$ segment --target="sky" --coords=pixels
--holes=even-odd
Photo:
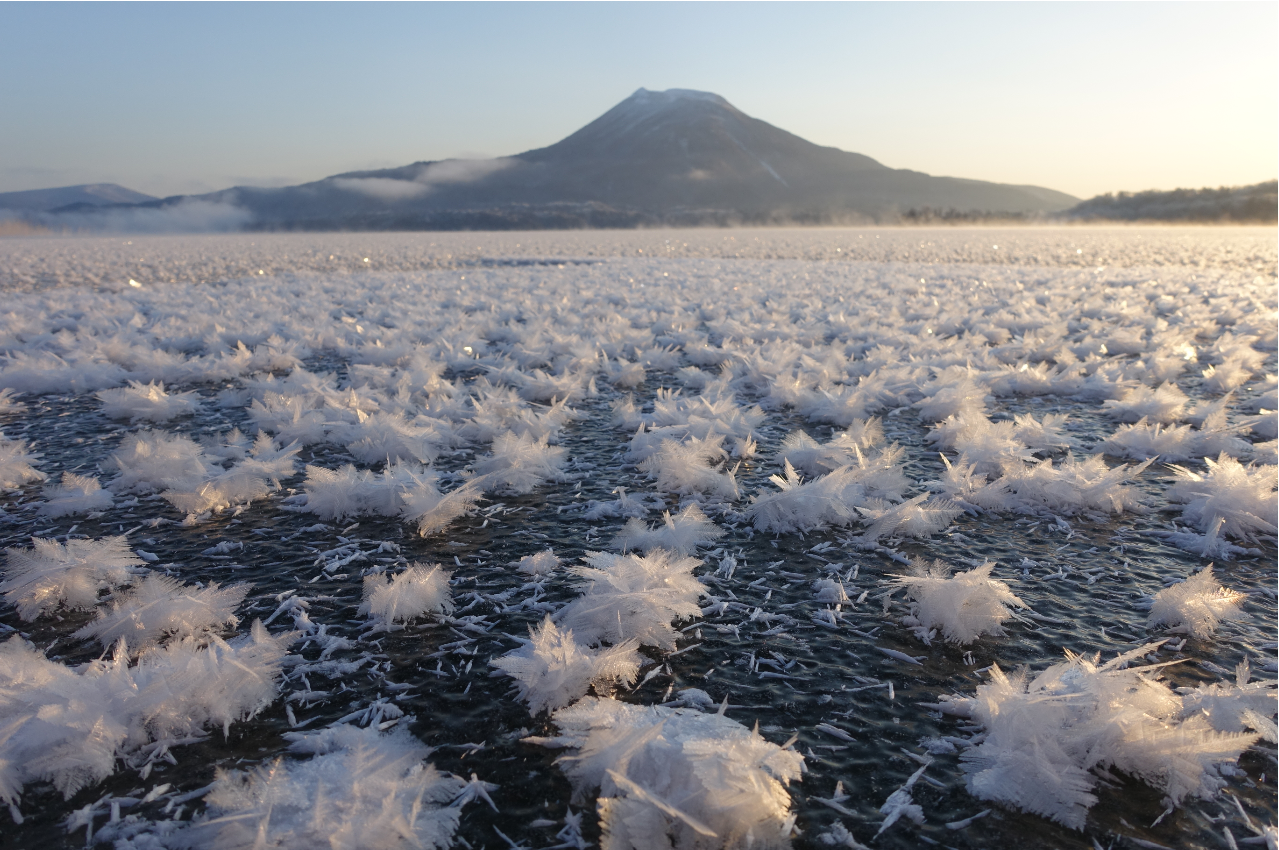
[[[275,3],[1,3],[0,10],[0,192],[109,181],[156,196],[213,191],[235,185],[285,186],[348,171],[448,158],[502,156],[555,143],[639,89],[689,88],[719,93],[744,112],[812,141],[871,156],[888,166],[941,175],[1049,187],[1084,198],[1105,192],[1247,184],[1275,178],[1279,168],[1279,4],[1272,2],[1027,2]]]

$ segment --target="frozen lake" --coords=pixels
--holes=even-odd
[[[731,802],[752,812],[751,839],[766,847],[1220,847],[1264,837],[1274,847],[1276,260],[1274,228],[812,229],[0,238],[0,544],[9,548],[0,621],[0,799],[23,821],[0,828],[0,847],[313,846],[316,836],[357,836],[352,846],[412,846],[396,836],[458,846],[535,848],[601,842],[595,801],[601,781],[615,801],[606,805],[617,845],[663,828],[706,847],[744,843]],[[574,626],[582,655],[637,652],[635,673],[556,678],[554,664],[520,691],[551,704],[665,706],[666,726],[631,734],[620,719],[583,745],[571,739],[569,714],[534,713],[493,660],[531,651],[520,644],[548,616]],[[435,769],[478,783],[433,800],[443,813],[396,821],[424,757]],[[263,648],[251,683],[220,685],[192,697],[202,654]],[[406,623],[370,594],[414,564],[449,572],[448,585],[403,594]],[[1047,668],[1083,655],[1062,680],[996,693],[999,673]],[[331,792],[366,777],[367,811],[315,800],[304,778]],[[916,574],[935,559],[957,574],[994,563],[966,606],[958,580]],[[118,565],[86,542],[75,580],[66,569],[74,543],[126,535]],[[128,694],[157,660],[179,656],[195,666],[155,674],[170,690]],[[322,730],[354,725],[385,751],[332,744]],[[196,591],[247,583],[242,599],[217,609]],[[144,604],[145,571],[186,584]],[[253,771],[283,758],[268,789],[230,771]],[[733,762],[734,723],[759,733]],[[321,759],[364,753],[319,781]],[[134,614],[114,633],[101,625],[115,605]],[[1194,593],[1181,586],[1211,562],[1212,580]],[[787,781],[780,763],[803,756],[802,778]],[[650,749],[683,743],[685,764]],[[129,634],[128,650],[111,663],[114,634]],[[255,619],[275,637],[248,638]],[[551,549],[541,568],[520,560]]]

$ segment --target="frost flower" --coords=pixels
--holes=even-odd
[[[1245,466],[1237,460],[1223,453],[1215,460],[1206,459],[1207,474],[1172,465],[1176,479],[1169,493],[1170,501],[1184,503],[1182,518],[1202,532],[1210,532],[1220,522],[1220,533],[1251,543],[1261,533],[1275,534],[1276,530],[1275,518],[1279,508],[1275,466]]]
[[[7,562],[0,588],[7,601],[16,606],[23,620],[30,621],[63,605],[73,609],[91,609],[96,605],[99,591],[131,583],[139,572],[143,562],[130,551],[125,536],[94,540],[70,539],[64,544],[49,539],[33,539],[32,549],[11,548],[6,550]]]
[[[428,613],[450,615],[454,609],[448,584],[451,574],[436,565],[429,568],[419,564],[413,564],[407,570],[388,580],[386,574],[376,574],[364,577],[363,601],[357,613],[368,615],[385,629],[398,622],[405,622]]]
[[[57,517],[78,513],[107,510],[112,506],[114,498],[111,492],[102,488],[98,478],[91,476],[81,476],[71,472],[64,472],[59,485],[46,489],[47,502],[39,507],[39,513],[44,516]]]
[[[110,610],[100,609],[98,619],[75,632],[74,637],[95,637],[107,648],[123,637],[134,652],[154,646],[164,637],[199,637],[225,626],[233,627],[239,622],[234,612],[249,591],[249,585],[240,584],[220,589],[216,581],[203,588],[188,586],[168,576],[153,574],[147,576],[130,592],[122,595],[111,603]]]
[[[552,711],[568,705],[586,694],[590,688],[618,683],[629,685],[634,682],[641,660],[636,651],[639,642],[632,639],[604,649],[593,650],[576,642],[572,630],[558,628],[548,615],[537,629],[530,628],[530,643],[490,662],[495,667],[516,680],[520,698],[527,702],[531,714],[535,715],[544,709]]]
[[[585,581],[583,595],[559,611],[555,619],[590,645],[605,641],[616,645],[635,638],[642,644],[673,651],[679,634],[671,625],[673,620],[697,616],[701,611],[696,601],[705,593],[704,585],[691,573],[701,560],[656,548],[644,556],[591,552],[584,559],[589,566],[578,566],[572,571]]]
[[[1242,616],[1239,606],[1247,595],[1223,587],[1216,582],[1210,565],[1186,580],[1170,586],[1156,594],[1147,624],[1148,628],[1167,626],[1171,632],[1184,633],[1199,639],[1210,637],[1222,621],[1237,619]]]
[[[908,625],[915,625],[917,635],[926,640],[933,630],[939,630],[948,642],[969,645],[982,635],[1003,635],[1002,623],[1014,615],[1008,606],[1026,607],[1024,602],[1013,594],[1006,583],[990,578],[995,562],[987,561],[969,571],[950,575],[950,568],[941,561],[935,561],[930,565],[921,560],[915,560],[910,575],[897,577],[893,583],[904,588],[914,602]]]
[[[611,545],[624,551],[634,549],[647,552],[659,548],[689,556],[700,546],[706,546],[726,533],[709,519],[696,503],[692,503],[673,518],[668,511],[663,514],[663,525],[653,528],[637,518],[631,518],[620,533],[613,539]]]
[[[778,746],[722,714],[705,714],[695,709],[631,705],[605,698],[587,698],[553,714],[561,735],[544,743],[571,748],[558,760],[580,798],[598,789],[598,807],[603,835],[602,846],[619,848],[652,848],[660,835],[661,846],[680,848],[715,848],[773,850],[788,847],[794,819],[787,784],[800,778],[803,759],[796,751]]]
[[[164,422],[176,417],[197,412],[200,407],[199,395],[193,391],[178,393],[167,393],[163,383],[150,382],[145,385],[137,381],[130,381],[127,388],[101,390],[96,394],[103,402],[103,413],[110,418],[128,419],[132,422],[144,421],[155,422]]]
[[[1157,667],[1126,667],[1159,645],[1154,643],[1123,654],[1105,664],[1067,652],[1067,659],[1030,678],[1024,671],[1009,675],[995,665],[973,698],[942,698],[942,711],[968,717],[985,727],[985,739],[963,753],[969,793],[1050,818],[1072,829],[1083,829],[1089,808],[1097,802],[1098,772],[1116,769],[1164,791],[1168,807],[1179,805],[1186,797],[1210,797],[1222,788],[1239,755],[1259,738],[1255,734],[1218,731],[1203,711],[1187,711],[1182,698],[1157,679]]]

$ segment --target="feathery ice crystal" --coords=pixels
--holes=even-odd
[[[879,499],[871,499],[857,508],[868,527],[861,540],[873,542],[885,537],[904,537],[927,538],[947,527],[953,519],[963,513],[963,509],[950,500],[930,498],[930,494],[924,493],[898,505],[891,505]]]
[[[71,514],[103,511],[110,508],[115,500],[111,491],[102,488],[98,479],[93,476],[83,476],[70,472],[63,472],[60,483],[53,487],[46,488],[47,502],[39,507],[39,511],[42,515],[54,518]]]
[[[7,733],[0,741],[0,800],[15,810],[23,785],[36,780],[50,781],[67,799],[81,788],[101,781],[115,771],[117,757],[131,755],[150,742],[201,736],[206,728],[219,727],[227,734],[231,723],[254,716],[276,699],[281,664],[295,633],[273,636],[257,621],[249,634],[228,642],[210,634],[208,644],[187,638],[145,654],[131,666],[125,641],[120,641],[111,657],[74,669],[50,660],[15,635],[0,646],[0,723]],[[139,762],[145,778],[150,767]]]
[[[146,384],[131,380],[126,388],[101,390],[96,394],[103,402],[103,412],[106,416],[117,419],[128,419],[133,422],[146,421],[158,423],[165,422],[178,416],[196,413],[201,406],[198,392],[167,393],[163,383],[150,382]]]
[[[629,705],[612,699],[589,697],[552,715],[561,735],[544,743],[572,749],[558,761],[573,785],[578,800],[598,789],[598,805],[603,833],[602,846],[619,850],[692,850],[707,847],[768,850],[789,847],[794,818],[786,785],[799,780],[803,759],[795,750],[781,748],[722,714],[705,714],[695,709]]]
[[[515,565],[519,572],[538,578],[547,576],[556,570],[561,563],[561,559],[557,557],[550,548],[521,558]]]
[[[1009,606],[1026,607],[1024,602],[1013,594],[1006,583],[990,578],[995,562],[986,561],[970,570],[952,575],[949,566],[938,560],[930,564],[918,559],[912,564],[912,574],[895,578],[893,583],[905,588],[913,602],[911,614],[903,623],[914,628],[916,635],[927,642],[937,629],[948,642],[969,645],[983,635],[1003,635],[1002,623],[1013,616]]]
[[[0,591],[27,622],[63,606],[73,609],[90,609],[96,606],[99,592],[133,582],[139,573],[143,563],[129,548],[125,536],[94,540],[70,539],[65,544],[46,539],[34,539],[31,549],[6,549],[5,581],[0,582]]]
[[[198,637],[226,626],[233,627],[239,623],[234,611],[243,601],[250,588],[243,584],[219,588],[216,582],[200,588],[185,585],[175,579],[157,574],[148,574],[130,591],[112,600],[109,608],[100,608],[97,619],[75,632],[74,637],[95,637],[107,648],[122,638],[133,652],[145,650],[159,643],[162,638]]]
[[[107,465],[119,470],[119,474],[109,487],[117,494],[133,492],[148,493],[164,490],[193,491],[220,470],[194,441],[184,436],[155,431],[128,434]]]
[[[1273,558],[1276,527],[1274,239],[1222,236],[1215,255],[1185,233],[1145,236],[1017,232],[993,264],[984,237],[929,237],[927,281],[893,255],[910,234],[820,235],[786,231],[787,254],[756,263],[764,237],[688,236],[684,245],[636,231],[645,253],[547,265],[488,263],[489,237],[458,235],[446,255],[395,235],[182,237],[160,252],[102,244],[85,263],[80,239],[0,247],[7,300],[0,314],[0,426],[3,546],[38,545],[12,551],[2,582],[9,627],[43,616],[31,633],[53,658],[7,643],[0,682],[0,787],[14,805],[30,782],[47,780],[95,801],[71,817],[106,845],[445,846],[460,804],[486,786],[423,782],[425,751],[407,728],[386,651],[434,654],[464,631],[467,657],[531,623],[533,640],[493,662],[530,710],[591,713],[565,766],[591,764],[609,842],[701,846],[785,843],[790,800],[769,783],[795,774],[799,757],[746,736],[743,748],[785,761],[776,773],[727,755],[743,729],[672,707],[711,710],[745,673],[730,646],[771,651],[811,637],[815,647],[879,616],[864,607],[895,548],[954,550],[970,532],[996,549],[1023,544],[1028,561],[1063,545],[1097,564],[1140,552],[1128,588],[1154,597],[1149,625],[1195,636],[1232,615],[1239,601],[1204,574],[1160,591],[1175,558],[1138,540],[1156,537],[1210,559]],[[1227,766],[1253,733],[1274,740],[1274,684],[1248,680],[1169,690],[1156,671],[1072,660],[1064,671],[983,685],[985,739],[965,749],[974,792],[1075,824],[1115,771],[1150,780],[1174,801],[1205,793],[1227,776],[1246,807],[1255,791]],[[151,833],[130,832],[190,788],[173,788],[136,807],[89,786],[121,765],[146,773],[175,742],[249,715],[273,695],[279,666],[290,670],[282,713],[294,731],[336,716],[372,727],[290,735],[293,753],[240,751],[253,774],[225,774],[196,810],[197,829],[175,801]],[[963,574],[902,577],[913,600],[908,623],[924,640],[981,640],[1015,617],[1016,599],[983,565]],[[747,676],[774,662],[810,710],[843,713],[876,665],[857,656],[766,659],[756,651]],[[672,686],[660,710],[573,700],[636,680],[636,652],[652,658],[678,645],[702,644],[677,660],[707,671],[704,690]],[[1088,570],[1090,585],[1038,574],[1033,601],[1089,606],[1130,633],[1146,621],[1114,588],[1112,570]],[[308,646],[259,667],[225,634],[241,607],[293,618]],[[1168,647],[1203,665],[1234,663],[1268,641],[1275,600],[1257,593],[1226,641],[1180,640]],[[928,811],[909,768],[893,779],[859,828],[905,831]],[[491,694],[465,661],[430,672],[470,711]],[[175,578],[145,574],[125,544],[82,540],[104,530],[145,536]],[[468,597],[454,621],[447,574],[409,563],[426,556],[457,565]],[[511,844],[581,846],[580,811],[553,842],[523,823]],[[1000,651],[1016,664],[1059,630],[1021,630]],[[201,281],[115,290],[123,268],[181,278]],[[231,564],[206,549],[194,524],[207,521],[242,554]],[[1171,481],[1131,483],[1154,456],[1187,466]],[[56,664],[55,649],[86,657],[97,648],[75,636],[113,643],[108,657],[77,668]],[[356,245],[379,247],[365,274],[332,274]],[[627,700],[657,702],[667,682],[656,667]],[[441,626],[383,640],[380,632],[434,612]],[[730,241],[737,260],[695,259],[687,251]],[[610,546],[562,574],[550,544],[563,554]],[[1265,577],[1241,563],[1227,584],[1250,591]],[[483,713],[489,754],[515,745]],[[713,548],[719,570],[701,585],[695,554]],[[462,522],[484,496],[517,502]],[[576,256],[595,256],[599,233],[574,235]],[[269,741],[276,717],[257,724],[244,741]],[[306,484],[294,481],[298,445],[308,446]],[[447,539],[402,541],[397,523]],[[519,251],[534,257],[547,237],[528,235]],[[777,723],[783,707],[757,705],[762,723]],[[812,764],[815,782],[835,781],[829,764]],[[958,670],[950,649],[929,663]],[[560,609],[567,583],[583,595]],[[320,251],[332,262],[298,270]],[[1216,818],[1210,802],[1187,819]],[[225,585],[252,574],[253,590]],[[694,628],[733,638],[692,638]]]
[[[1175,481],[1169,492],[1169,501],[1183,503],[1182,518],[1204,533],[1219,530],[1223,534],[1248,542],[1254,541],[1259,533],[1276,534],[1275,518],[1279,510],[1279,480],[1274,466],[1245,466],[1235,459],[1222,453],[1216,460],[1204,459],[1209,472],[1201,473],[1174,465]]]
[[[683,555],[691,555],[698,547],[707,545],[722,537],[726,533],[708,518],[697,503],[691,503],[673,518],[669,511],[663,513],[663,524],[654,529],[638,518],[631,518],[615,537],[610,545],[623,551],[634,549],[645,552],[657,549],[664,549]]]
[[[439,532],[455,519],[466,514],[482,496],[472,481],[444,494],[436,487],[440,476],[435,470],[421,468],[405,463],[391,463],[379,474],[357,469],[351,464],[332,470],[310,465],[306,467],[307,478],[304,484],[306,510],[326,519],[340,519],[367,514],[402,517],[406,522],[417,522],[419,534],[426,536]]]
[[[584,593],[557,613],[555,619],[589,645],[605,641],[617,645],[635,638],[644,645],[674,651],[679,634],[671,625],[673,620],[697,616],[700,612],[697,601],[705,592],[705,586],[691,573],[702,561],[660,549],[655,549],[644,555],[617,555],[600,552],[589,552],[584,559],[589,566],[577,566],[571,571],[582,580]]]
[[[1083,829],[1088,811],[1096,802],[1097,771],[1114,768],[1163,790],[1168,805],[1176,806],[1188,797],[1209,797],[1226,784],[1222,774],[1259,736],[1238,731],[1219,731],[1202,711],[1189,710],[1183,699],[1157,678],[1159,666],[1125,667],[1160,644],[1152,644],[1127,652],[1104,664],[1067,652],[1067,660],[1052,666],[1030,679],[1025,671],[1009,675],[994,665],[988,682],[979,686],[974,697],[942,697],[941,710],[972,719],[986,729],[983,741],[963,752],[969,792],[982,799],[997,801],[1056,820],[1069,828]]]
[[[1144,418],[1157,423],[1167,425],[1177,421],[1182,417],[1188,398],[1175,383],[1167,382],[1155,389],[1142,385],[1134,386],[1118,400],[1106,400],[1103,405],[1109,415],[1123,422],[1134,423]]]
[[[549,446],[546,435],[536,439],[527,434],[519,435],[508,433],[499,436],[493,441],[491,454],[476,463],[475,470],[484,489],[489,492],[517,495],[529,494],[546,480],[563,480],[563,468],[566,452],[564,448]]]
[[[408,569],[389,579],[383,572],[365,576],[363,587],[363,601],[358,612],[368,615],[383,628],[389,628],[397,622],[405,622],[426,614],[450,615],[454,609],[448,582],[452,575],[437,565],[429,567],[414,563]]]
[[[45,480],[46,474],[34,468],[32,464],[40,457],[39,453],[31,452],[26,440],[12,440],[0,433],[0,489],[8,489],[17,488],[31,482]]]
[[[523,646],[490,662],[496,668],[516,680],[520,698],[528,703],[530,713],[535,715],[544,709],[554,711],[568,705],[586,694],[590,688],[619,683],[630,686],[634,681],[642,659],[635,650],[639,641],[631,639],[610,647],[594,650],[577,642],[571,629],[559,629],[548,615],[539,627],[530,629],[531,640]]]
[[[721,471],[714,468],[714,464],[727,456],[721,445],[724,436],[718,434],[705,439],[692,438],[685,442],[663,438],[657,451],[640,463],[640,469],[653,478],[658,490],[683,495],[703,494],[731,501],[737,498],[739,493],[733,470]]]
[[[282,759],[245,771],[220,769],[207,798],[208,812],[172,838],[177,847],[250,848],[268,846],[285,850],[312,850],[320,846],[343,850],[400,850],[408,847],[436,850],[450,847],[462,807],[449,805],[465,792],[466,781],[440,772],[425,760],[432,752],[400,725],[387,732],[341,724],[314,733],[286,733],[292,753],[311,756],[306,759]]]
[[[1217,583],[1210,564],[1184,581],[1171,585],[1155,595],[1147,626],[1151,628],[1163,626],[1174,632],[1184,633],[1199,639],[1209,638],[1222,621],[1237,619],[1243,614],[1238,607],[1247,595],[1223,587]]]

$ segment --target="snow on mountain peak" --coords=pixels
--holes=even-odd
[[[722,97],[714,93],[695,90],[674,88],[663,91],[653,91],[641,87],[634,92],[630,99],[642,102],[672,102],[678,100],[698,100],[718,104],[727,105],[727,101]]]

